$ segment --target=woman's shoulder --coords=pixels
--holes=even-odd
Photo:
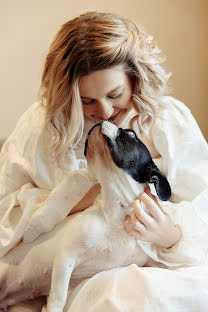
[[[196,122],[189,108],[182,102],[170,96],[165,96],[161,98],[160,108],[157,117],[155,121],[154,128],[159,128],[163,129],[163,127],[166,131],[169,129],[175,129],[175,128],[183,130],[190,128],[191,125],[195,124],[196,127]]]
[[[18,121],[11,134],[10,137],[16,137],[16,136],[24,138],[28,138],[32,136],[36,137],[40,135],[44,132],[45,113],[45,109],[40,102],[36,102],[30,106],[21,116]]]
[[[17,123],[16,128],[21,125],[25,124],[26,125],[30,125],[30,127],[31,129],[31,126],[35,126],[39,127],[44,125],[45,117],[45,107],[40,103],[42,102],[37,101],[28,108],[22,115],[19,119]]]
[[[159,115],[165,116],[170,118],[173,117],[179,117],[186,118],[189,114],[190,116],[191,112],[189,108],[181,101],[171,96],[163,96],[161,99]]]
[[[205,142],[205,140],[198,125],[189,108],[182,102],[170,96],[162,97],[161,104],[161,108],[156,119],[154,124],[152,134],[153,132],[154,142],[158,137],[158,141],[164,140],[169,141],[174,139],[176,143],[179,140],[185,142],[193,142],[194,140],[198,141]]]
[[[11,150],[17,153],[17,151],[22,154],[24,151],[33,149],[38,146],[43,145],[42,141],[47,137],[47,141],[49,140],[48,135],[48,131],[45,131],[44,123],[45,117],[45,109],[40,102],[35,102],[22,114],[12,132],[5,142],[2,148],[1,155],[4,151],[8,153],[10,149]]]

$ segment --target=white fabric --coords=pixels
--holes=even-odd
[[[62,168],[59,168],[51,155],[48,147],[51,139],[43,127],[44,119],[44,109],[39,103],[35,103],[22,117],[13,133],[3,146],[0,156],[0,256],[2,256],[17,245],[20,240],[27,242],[33,241],[42,233],[52,231],[55,224],[64,219],[72,208],[83,196],[94,183],[88,179],[85,161],[76,159],[75,152],[70,151]],[[163,208],[173,219],[174,223],[180,225],[182,232],[182,238],[176,245],[169,249],[159,248],[150,243],[139,241],[141,248],[153,259],[172,268],[183,266],[184,267],[206,262],[208,246],[207,240],[208,228],[208,146],[188,108],[178,101],[170,97],[163,97],[163,103],[165,107],[153,128],[153,143],[162,157],[155,161],[159,168],[167,177],[171,185],[173,194],[169,202],[161,204]],[[158,279],[169,279],[170,271],[155,268]],[[86,124],[85,133],[76,154],[80,157],[86,134],[93,123]],[[86,309],[86,302],[78,292],[77,299],[82,306],[82,310]],[[77,174],[74,175],[74,170],[79,170],[82,183],[77,180]],[[103,311],[95,306],[99,303],[95,296],[94,303],[95,307],[94,311]],[[133,282],[134,274],[129,275],[129,285]],[[135,284],[140,290],[141,285],[137,280]],[[133,294],[127,301],[135,300]],[[125,277],[122,281],[126,287]],[[92,278],[92,286],[95,279]],[[208,279],[206,282],[208,290]],[[116,274],[119,276],[119,269]]]
[[[165,212],[171,216],[175,224],[178,224],[182,230],[182,239],[172,248],[168,249],[160,248],[156,248],[153,244],[139,241],[139,243],[143,250],[155,260],[163,263],[169,266],[191,265],[205,261],[208,250],[208,232],[207,234],[208,221],[208,145],[201,133],[199,128],[189,110],[184,104],[170,97],[165,97],[164,104],[168,107],[161,114],[154,126],[152,132],[154,145],[162,157],[158,162],[154,160],[163,173],[165,174],[171,186],[172,194],[170,201],[160,203]]]
[[[90,279],[84,282],[75,289],[69,292],[67,303],[63,312],[82,312],[84,311],[93,312],[149,312],[207,312],[208,302],[208,267],[195,267],[180,269],[174,271],[157,268],[140,268],[134,264],[127,267],[103,272],[99,273]]]
[[[86,175],[86,161],[81,161],[77,160],[74,151],[70,151],[65,162],[61,168],[58,167],[49,150],[49,146],[51,139],[49,135],[44,129],[43,125],[44,121],[44,108],[37,102],[25,112],[19,121],[14,131],[3,146],[0,156],[0,256],[4,255],[22,239],[26,242],[30,242],[37,238],[40,234],[51,230],[55,225],[66,217],[70,211],[86,193],[93,184],[92,180],[89,183],[77,181],[77,175],[74,176],[74,170],[80,170],[81,176]]]

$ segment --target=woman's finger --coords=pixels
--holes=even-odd
[[[140,214],[140,210],[142,209],[140,204],[141,204],[140,200],[138,199],[137,199],[133,202],[133,206],[135,214],[139,220]]]
[[[155,219],[159,220],[160,219],[163,217],[163,213],[159,206],[158,202],[156,202],[151,198],[150,197],[150,196],[145,193],[143,193],[139,198],[144,204],[149,211]]]
[[[130,215],[132,227],[137,231],[141,232],[139,233],[144,233],[146,232],[146,228],[145,226],[137,216],[136,216],[134,211],[132,211]]]
[[[138,218],[141,223],[145,225],[144,226],[148,229],[153,228],[153,223],[155,222],[152,216],[151,216],[143,210],[140,206],[140,203],[137,199],[134,203],[134,211],[135,211]]]
[[[127,233],[135,238],[140,240],[142,236],[138,231],[134,230],[131,223],[131,219],[130,216],[127,216],[126,220],[124,224],[124,226],[126,230]]]

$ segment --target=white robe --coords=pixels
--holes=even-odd
[[[78,169],[82,173],[86,165],[86,161],[77,158],[74,151],[70,151],[62,169],[54,161],[49,150],[50,137],[43,127],[45,111],[39,103],[35,103],[23,114],[14,131],[4,145],[0,155],[0,256],[4,255],[21,241],[30,242],[34,240],[42,233],[52,231],[55,224],[64,219],[75,204],[79,201],[92,185],[87,179],[82,184],[74,178],[73,171]],[[162,101],[165,108],[156,121],[152,130],[153,142],[161,157],[154,160],[156,164],[167,177],[172,189],[172,196],[169,202],[161,203],[163,209],[171,216],[175,224],[179,225],[182,231],[182,237],[176,245],[168,249],[156,247],[153,243],[139,241],[140,246],[150,257],[173,270],[174,268],[200,265],[207,262],[208,240],[208,146],[188,108],[182,103],[170,97],[164,97]],[[166,272],[168,280],[170,275],[169,271],[154,268],[159,279],[161,274],[161,278],[165,284]],[[79,146],[79,150],[75,153],[80,154],[86,134],[93,123],[86,123],[85,132]],[[86,304],[84,296],[80,297],[78,292],[76,299],[83,308],[68,311],[82,311]],[[96,308],[96,296],[94,298],[95,309],[90,311],[106,311],[104,307]],[[128,311],[122,308],[122,298],[120,298],[120,309],[116,310],[112,307],[112,311]],[[132,280],[132,285],[140,287],[135,273],[136,282]],[[120,284],[119,268],[116,272],[118,281],[117,288]],[[134,267],[125,268],[126,272],[139,269]],[[111,296],[108,292],[109,300],[115,300],[115,296]],[[147,272],[145,268],[140,268],[139,272]],[[129,274],[129,285],[132,278],[133,274]],[[206,281],[207,286],[206,290],[208,293],[208,277]],[[99,297],[101,301],[104,294],[101,293]],[[126,286],[125,278],[122,280]],[[144,309],[140,311],[152,311]],[[91,285],[95,279],[92,278]],[[164,284],[162,289],[166,289]],[[147,279],[149,275],[145,275]]]

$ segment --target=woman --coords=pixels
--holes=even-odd
[[[208,203],[207,177],[208,147],[198,127],[189,110],[180,102],[170,97],[165,96],[169,76],[160,65],[160,52],[151,37],[133,23],[112,14],[88,12],[64,24],[54,39],[47,56],[42,78],[40,102],[36,103],[23,115],[14,131],[3,147],[0,162],[1,169],[0,210],[1,216],[0,255],[2,256],[17,245],[22,239],[25,243],[33,241],[42,233],[52,231],[54,226],[69,214],[83,210],[90,206],[100,191],[99,185],[90,185],[78,186],[70,192],[71,186],[74,182],[71,173],[75,170],[81,170],[86,167],[86,162],[80,157],[87,132],[93,124],[106,119],[121,127],[133,129],[148,148],[157,165],[167,177],[172,188],[172,196],[170,201],[160,206],[148,189],[140,198],[149,208],[155,211],[154,217],[143,213],[138,200],[134,204],[134,212],[126,219],[125,226],[128,233],[138,239],[142,249],[160,265],[172,268],[205,263],[207,244],[206,240],[208,219],[206,211]],[[63,201],[65,188],[69,189],[68,200]]]

